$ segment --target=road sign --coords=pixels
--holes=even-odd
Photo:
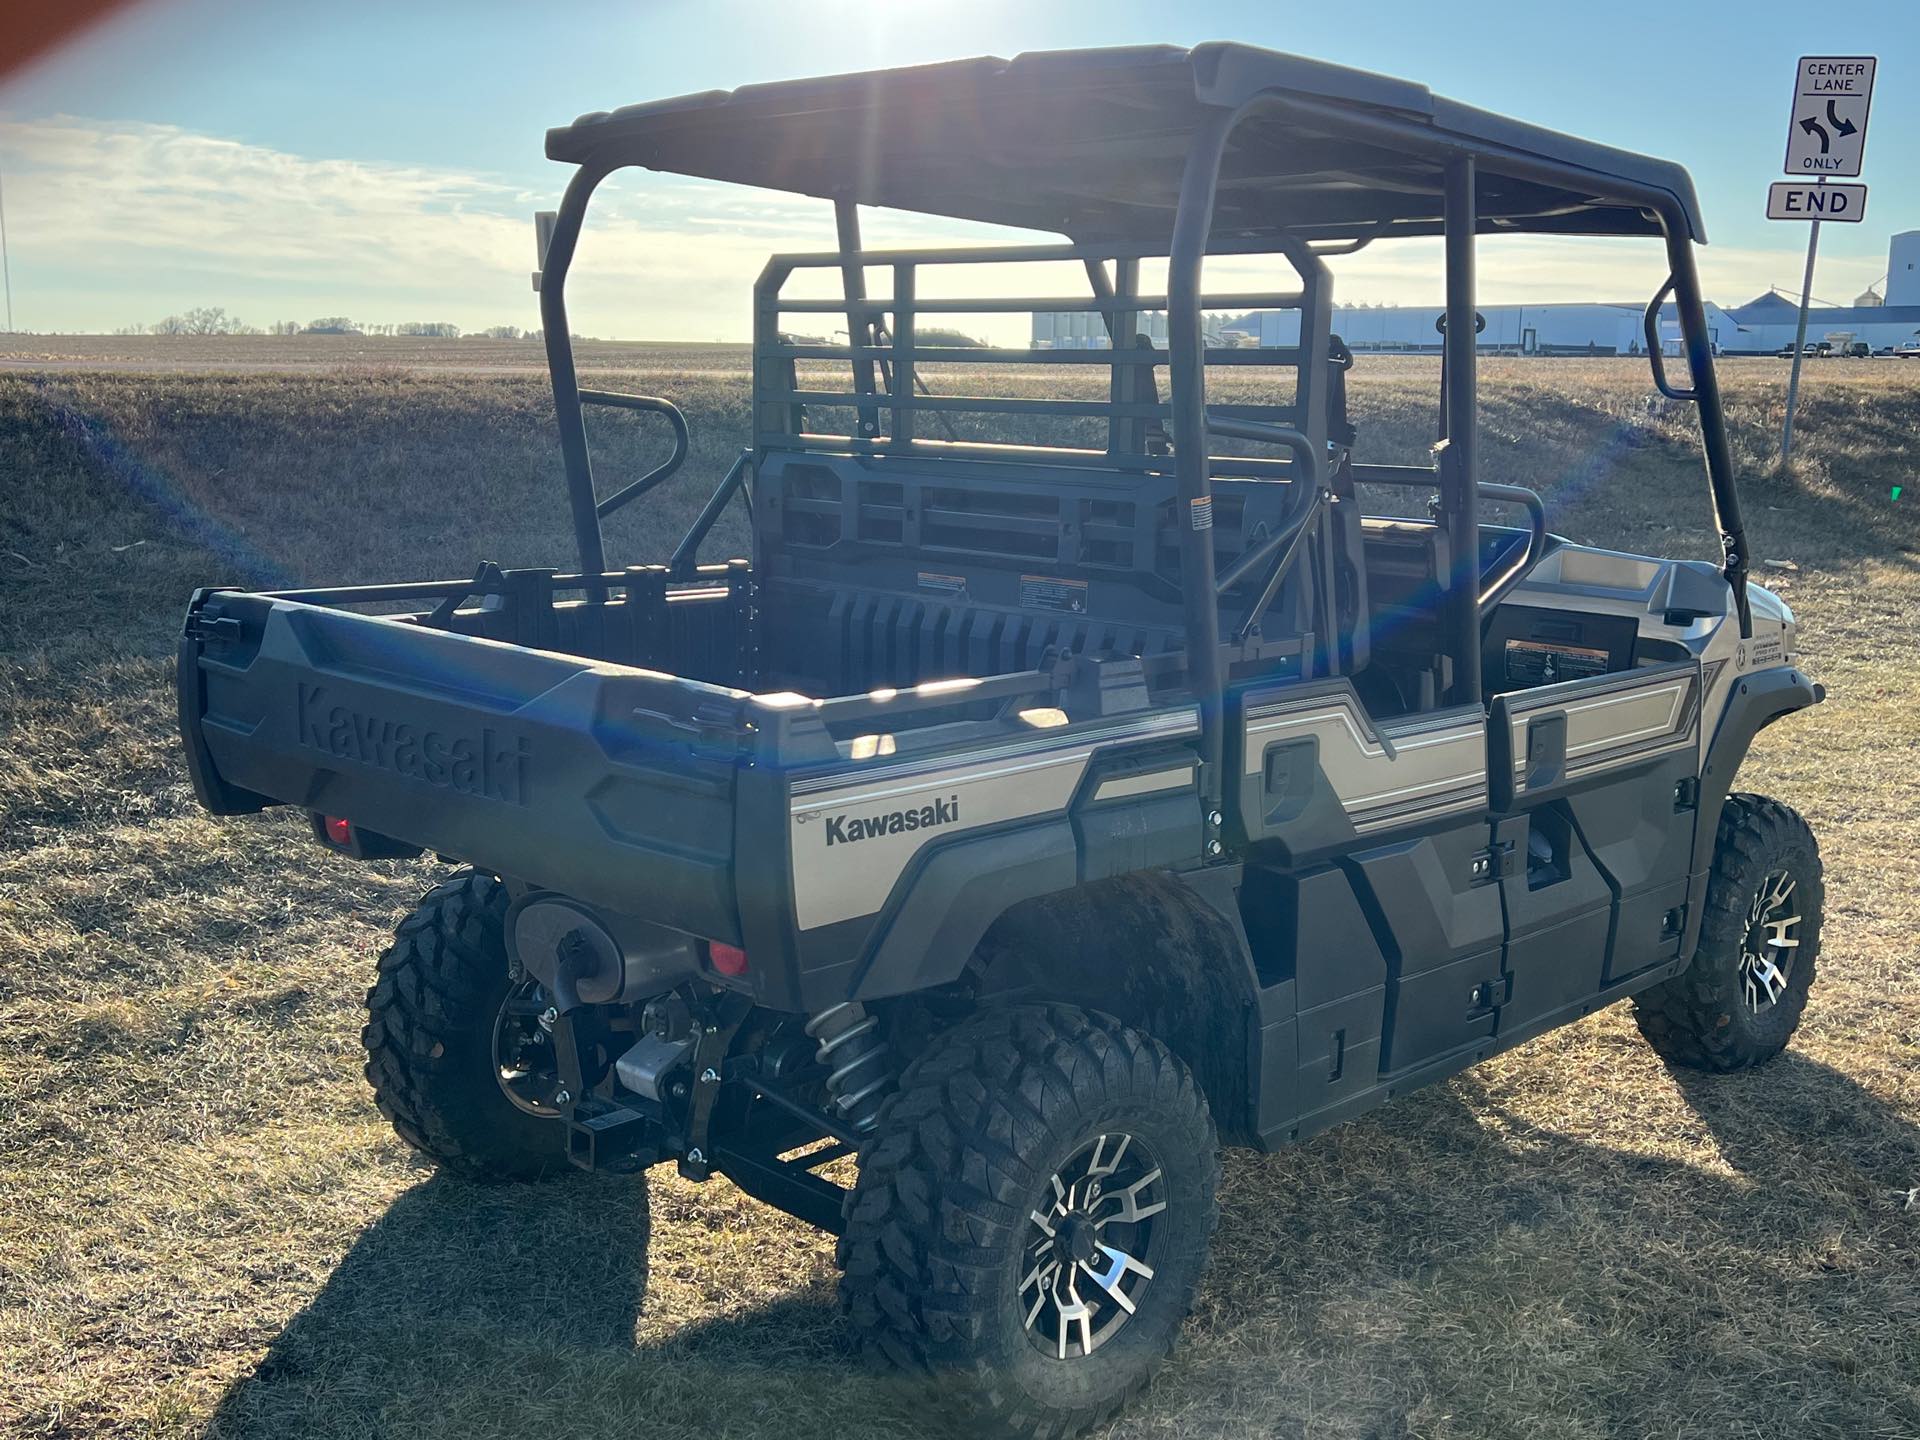
[[[1864,221],[1868,188],[1862,184],[1805,184],[1785,180],[1770,185],[1766,216],[1770,220],[1792,220],[1856,222]]]
[[[1803,57],[1798,61],[1784,168],[1789,175],[1815,182],[1810,184],[1774,184],[1769,193],[1768,218],[1810,220],[1807,257],[1784,417],[1781,463],[1790,461],[1794,420],[1821,220],[1859,221],[1864,218],[1866,187],[1825,184],[1832,177],[1857,177],[1861,171],[1877,59],[1871,56]]]
[[[1802,57],[1798,64],[1784,169],[1790,175],[1808,177],[1855,177],[1861,173],[1871,94],[1877,61],[1874,56],[1826,57]]]

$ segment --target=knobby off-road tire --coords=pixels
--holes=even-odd
[[[511,985],[503,928],[509,897],[498,878],[464,869],[430,891],[398,928],[393,944],[379,956],[377,981],[367,995],[368,1022],[362,1036],[368,1057],[365,1070],[378,1106],[402,1139],[449,1169],[492,1178],[528,1179],[567,1168],[557,1120],[535,1116],[516,1107],[501,1089],[494,1057],[494,1029]]]
[[[1823,871],[1816,841],[1804,819],[1787,806],[1759,795],[1730,794],[1719,823],[1698,949],[1687,970],[1635,998],[1635,1017],[1642,1033],[1664,1059],[1695,1069],[1726,1072],[1761,1064],[1782,1051],[1799,1024],[1815,974],[1823,906]],[[1784,976],[1766,973],[1769,962],[1784,970]]]
[[[1172,1345],[1201,1274],[1217,1217],[1218,1143],[1208,1107],[1190,1072],[1165,1046],[1109,1017],[1062,1006],[1025,1006],[978,1015],[947,1033],[907,1069],[863,1151],[838,1250],[843,1308],[867,1357],[924,1381],[945,1424],[971,1436],[1062,1437],[1106,1419],[1144,1387]],[[1068,1322],[1036,1283],[1036,1248],[1074,1238],[1093,1255],[1091,1268],[1066,1267],[1081,1296],[1099,1296],[1098,1322],[1122,1321],[1106,1332]],[[1153,1272],[1149,1280],[1114,1257],[1131,1245]],[[1134,1225],[1120,1222],[1128,1207],[1143,1212],[1160,1201],[1166,1206]],[[1110,1297],[1116,1286],[1136,1309],[1123,1317]],[[1056,1182],[1083,1207],[1070,1214]],[[1070,1335],[1068,1358],[1058,1358],[1060,1334]],[[1079,1347],[1086,1333],[1097,1335],[1089,1354]],[[1034,1214],[1053,1222],[1052,1243]],[[1029,1325],[1029,1305],[1048,1311]]]

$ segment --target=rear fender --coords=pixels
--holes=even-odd
[[[1220,867],[1185,878],[1166,872],[1142,872],[1100,881],[1010,907],[991,925],[975,956],[974,975],[983,1001],[1057,1001],[1107,1013],[1167,1044],[1195,1072],[1224,1139],[1231,1143],[1254,1144],[1251,1099],[1258,1076],[1259,992],[1250,953],[1236,914],[1231,888],[1239,867]],[[1206,881],[1221,881],[1220,897],[1203,896]]]

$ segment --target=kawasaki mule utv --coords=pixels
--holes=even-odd
[[[1822,866],[1809,828],[1782,804],[1729,790],[1755,731],[1822,696],[1797,668],[1787,607],[1753,587],[1693,252],[1703,226],[1684,170],[1442,100],[1420,86],[1258,49],[1223,44],[1030,55],[743,88],[588,115],[548,136],[549,156],[578,166],[557,215],[542,217],[540,299],[580,568],[480,569],[471,579],[265,593],[196,592],[179,653],[181,728],[199,800],[220,815],[297,805],[323,845],[362,858],[435,852],[462,865],[401,926],[369,997],[367,1075],[401,1137],[447,1166],[504,1176],[568,1165],[715,1175],[836,1235],[850,1329],[880,1358],[939,1385],[949,1411],[1009,1435],[1061,1435],[1113,1413],[1170,1349],[1209,1251],[1220,1144],[1281,1147],[1631,995],[1645,1037],[1671,1062],[1724,1071],[1777,1054],[1801,1018],[1820,938]],[[1670,272],[1644,317],[1653,384],[1698,411],[1721,564],[1618,554],[1552,536],[1532,490],[1480,482],[1476,462],[1475,237],[1491,233],[1654,237]],[[839,247],[772,258],[755,286],[751,441],[667,563],[608,568],[600,519],[662,483],[686,450],[686,422],[668,401],[580,387],[563,291],[590,196],[623,166],[747,184],[831,201]],[[1356,357],[1330,330],[1329,255],[1422,235],[1444,240],[1439,432],[1430,466],[1357,462],[1344,382]],[[595,484],[585,407],[651,411],[673,423],[675,458],[608,494]],[[861,205],[1065,235],[1001,248],[863,249]],[[927,324],[995,313],[1098,316],[1098,348],[958,348]],[[1260,349],[1207,343],[1202,310],[1290,312],[1298,341]],[[701,564],[701,543],[735,499],[750,513],[751,558]],[[1363,515],[1361,486],[1434,496],[1426,519]],[[1211,257],[1285,277],[1239,294],[1202,288]],[[955,273],[1049,274],[1055,287],[984,298]],[[1670,296],[1689,373],[1669,379],[1658,324]],[[1524,525],[1483,524],[1488,503],[1519,507]],[[796,338],[843,324],[847,344]]]

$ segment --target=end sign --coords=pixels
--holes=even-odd
[[[1784,169],[1789,175],[1805,177],[1857,177],[1861,170],[1877,58],[1869,56],[1838,57],[1816,56],[1799,59]]]
[[[1805,184],[1788,181],[1770,185],[1766,216],[1770,220],[1791,220],[1859,222],[1864,220],[1868,187],[1862,184]]]

